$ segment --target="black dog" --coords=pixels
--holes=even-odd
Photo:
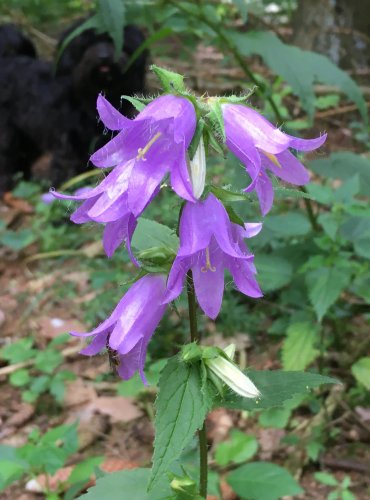
[[[0,26],[0,57],[12,57],[20,55],[36,58],[36,50],[32,42],[26,37],[22,33],[18,28],[11,24],[5,24]]]
[[[21,55],[0,58],[0,158],[0,192],[10,188],[15,173],[22,172],[25,179],[29,179],[32,163],[42,154],[49,151],[52,155],[49,179],[54,186],[71,176],[86,169],[89,155],[94,148],[94,142],[102,133],[102,126],[98,123],[96,113],[96,98],[102,90],[110,101],[119,108],[121,94],[130,95],[143,92],[146,63],[146,53],[142,55],[125,73],[125,64],[130,56],[142,42],[144,38],[139,29],[129,25],[125,30],[125,38],[121,56],[116,62],[113,56],[114,52],[113,43],[108,35],[97,34],[94,30],[86,31],[74,39],[62,54],[55,74],[51,63],[38,60],[33,56]],[[133,111],[129,105],[124,104],[121,109],[124,114],[131,115]],[[68,34],[66,32],[59,44]]]

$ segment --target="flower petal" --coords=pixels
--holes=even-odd
[[[176,257],[175,261],[174,261],[169,274],[167,282],[167,289],[164,298],[163,302],[168,303],[174,300],[181,294],[184,284],[186,274],[190,268],[191,264],[191,259],[184,257]]]
[[[327,135],[326,133],[321,136],[313,139],[303,139],[288,135],[290,142],[289,147],[293,148],[299,151],[311,151],[316,149],[322,146],[326,140],[327,139]]]
[[[231,259],[227,261],[226,266],[230,271],[233,277],[234,282],[239,291],[248,296],[254,298],[258,298],[263,296],[262,292],[254,276],[255,269],[253,263],[252,265],[248,262],[237,259]]]
[[[103,235],[103,246],[106,254],[110,259],[120,244],[124,243],[132,261],[135,265],[139,267],[139,265],[132,252],[131,247],[131,239],[137,224],[136,219],[130,212],[123,217],[115,221],[106,223]]]
[[[271,181],[268,176],[264,171],[261,171],[258,178],[255,189],[259,200],[262,215],[265,216],[270,210],[272,206],[274,197],[274,192],[273,187]]]
[[[101,333],[95,336],[91,342],[85,348],[80,351],[80,355],[81,354],[89,356],[92,356],[98,353],[103,349],[106,347],[107,338],[108,336],[108,332],[104,333]]]
[[[212,270],[205,268],[204,264],[205,260],[205,256],[197,255],[198,263],[192,265],[192,269],[195,291],[199,305],[206,315],[213,319],[217,317],[221,308],[224,289],[224,269],[221,251],[219,251],[210,255],[210,259],[212,266]]]
[[[133,120],[129,119],[120,113],[117,109],[113,107],[105,97],[100,93],[97,99],[97,108],[100,119],[107,128],[111,130],[120,130],[129,127],[133,125]]]
[[[272,171],[275,175],[285,181],[295,185],[303,185],[309,183],[310,175],[303,165],[291,152],[288,150],[276,155],[276,157],[281,167],[279,167],[267,157],[263,155],[261,157],[264,168],[265,167]]]
[[[177,195],[186,200],[194,203],[196,199],[193,193],[193,189],[187,162],[186,159],[186,152],[183,142],[178,149],[178,153],[173,152],[174,161],[171,167],[171,184],[173,188]]]

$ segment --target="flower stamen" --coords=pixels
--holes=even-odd
[[[136,158],[138,160],[140,160],[141,159],[145,161],[145,155],[149,150],[151,147],[157,140],[162,134],[161,132],[158,132],[146,145],[144,148],[139,148],[138,150],[138,154]]]
[[[277,167],[282,168],[282,166],[279,161],[275,155],[262,150],[263,154],[274,163]]]
[[[210,272],[214,272],[216,271],[216,267],[212,266],[210,259],[210,254],[208,246],[205,251],[206,257],[206,265],[201,267],[201,272],[205,273],[208,270],[212,271]]]

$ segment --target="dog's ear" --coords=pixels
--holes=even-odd
[[[37,56],[36,50],[31,40],[26,37],[17,27],[11,24],[6,24],[1,26],[0,27],[0,56],[3,57],[26,56],[33,58],[36,58]]]
[[[96,35],[93,29],[89,29],[85,30],[70,41],[63,50],[61,54],[59,55],[60,51],[69,35],[86,21],[86,17],[82,19],[80,19],[70,26],[67,30],[63,32],[58,41],[56,52],[59,56],[56,61],[55,73],[57,76],[70,75],[75,67],[82,58],[84,53],[87,49],[94,41]]]

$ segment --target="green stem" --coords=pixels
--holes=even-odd
[[[171,1],[170,2],[187,15],[196,18],[211,28],[223,44],[233,56],[242,70],[250,80],[256,87],[256,93],[268,101],[274,113],[279,125],[283,124],[283,119],[275,102],[272,96],[267,93],[266,86],[259,82],[250,69],[247,63],[239,52],[237,48],[233,43],[223,32],[222,28],[217,23],[213,23],[207,16],[200,12],[198,13],[187,9],[182,5],[177,2]]]
[[[207,458],[207,445],[206,422],[204,421],[202,429],[198,431],[200,459],[200,481],[199,492],[203,499],[207,497],[208,467]],[[190,331],[191,342],[200,341],[201,337],[198,331],[197,322],[197,306],[192,273],[190,270],[187,275],[187,291],[189,315]]]
[[[312,229],[316,232],[318,232],[320,228],[317,222],[317,219],[314,213],[312,204],[310,199],[306,198],[303,198],[303,199],[307,213]],[[304,186],[300,186],[299,188],[301,192],[307,194],[307,191]]]

